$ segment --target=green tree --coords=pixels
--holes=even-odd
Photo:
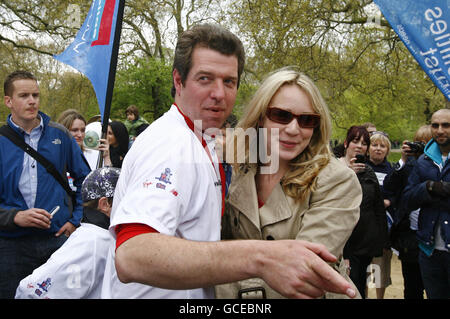
[[[425,121],[424,110],[428,106],[431,111],[444,106],[444,97],[434,86],[383,17],[374,15],[379,14],[371,0],[286,0],[282,1],[272,0],[261,1],[255,0],[233,0],[227,11],[230,17],[229,25],[235,24],[241,38],[245,40],[248,55],[246,72],[253,76],[247,78],[255,85],[269,72],[284,66],[293,65],[297,66],[317,83],[329,106],[333,118],[334,138],[342,138],[348,127],[352,125],[370,121],[399,139],[406,137]]]
[[[117,72],[111,110],[111,116],[122,120],[125,116],[124,110],[130,105],[133,104],[137,106],[143,116],[150,122],[160,117],[163,113],[169,109],[173,101],[171,94],[172,82],[172,77],[171,66],[165,64],[161,59],[149,58],[147,59],[139,59],[136,65],[131,65]]]
[[[350,125],[370,121],[397,139],[408,138],[418,126],[425,123],[433,111],[449,103],[428,78],[370,0],[190,0],[127,0],[125,11],[115,91],[112,116],[124,118],[123,109],[134,101],[151,120],[159,116],[170,99],[165,91],[156,91],[163,86],[153,83],[150,75],[138,74],[146,61],[152,61],[148,66],[152,71],[152,63],[170,64],[176,40],[181,32],[196,23],[215,22],[225,25],[243,40],[247,54],[246,68],[234,112],[240,116],[242,108],[266,73],[283,66],[296,65],[318,84],[330,108],[333,119],[334,138],[340,138]],[[67,106],[78,108],[87,115],[98,114],[98,107],[91,88],[83,76],[65,75],[68,70],[50,56],[63,51],[73,39],[89,9],[92,0],[73,0],[69,3],[55,0],[0,0],[0,55],[2,59],[1,76],[19,68],[28,69],[37,75],[41,82],[43,110],[52,114]],[[134,73],[139,82],[127,73]],[[8,114],[3,107],[0,115]],[[78,21],[72,21],[78,12]],[[172,83],[162,81],[170,88]]]

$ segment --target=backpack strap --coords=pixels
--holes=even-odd
[[[72,191],[70,187],[66,176],[63,177],[57,170],[53,164],[29,145],[8,125],[3,125],[5,126],[0,127],[0,133],[7,138],[17,146],[27,153],[37,161],[45,168],[48,173],[52,175],[69,195],[72,200],[73,207],[75,207],[76,201],[76,193]]]

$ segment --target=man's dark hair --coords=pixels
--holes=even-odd
[[[236,35],[218,25],[206,24],[198,25],[182,33],[178,40],[176,48],[172,71],[176,69],[180,73],[182,85],[184,85],[188,74],[192,66],[192,53],[196,47],[203,47],[214,50],[220,53],[228,56],[235,55],[238,61],[238,80],[237,84],[239,88],[240,77],[243,71],[245,62],[245,52],[242,43]],[[175,97],[176,91],[174,85],[171,92],[173,98]]]
[[[7,76],[4,82],[4,95],[7,96],[12,96],[13,94],[14,88],[13,83],[14,81],[27,79],[36,81],[37,83],[37,78],[31,73],[27,71],[19,70],[13,72]]]
[[[98,208],[99,198],[85,202],[83,202],[83,206],[86,207],[93,208],[91,209],[97,210]],[[113,202],[113,198],[112,197],[108,197],[107,200],[110,206]]]

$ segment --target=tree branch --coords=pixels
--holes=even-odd
[[[28,49],[34,51],[38,53],[47,55],[52,56],[54,55],[54,53],[42,50],[38,48],[23,44],[20,44],[8,38],[4,37],[1,34],[0,36],[0,42],[7,42],[11,43],[14,47],[19,48]]]

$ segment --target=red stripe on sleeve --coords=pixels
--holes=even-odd
[[[158,231],[151,227],[147,225],[138,223],[131,223],[129,224],[122,224],[118,225],[115,227],[116,237],[116,249],[124,242],[131,238],[141,234],[150,233],[158,233]]]

